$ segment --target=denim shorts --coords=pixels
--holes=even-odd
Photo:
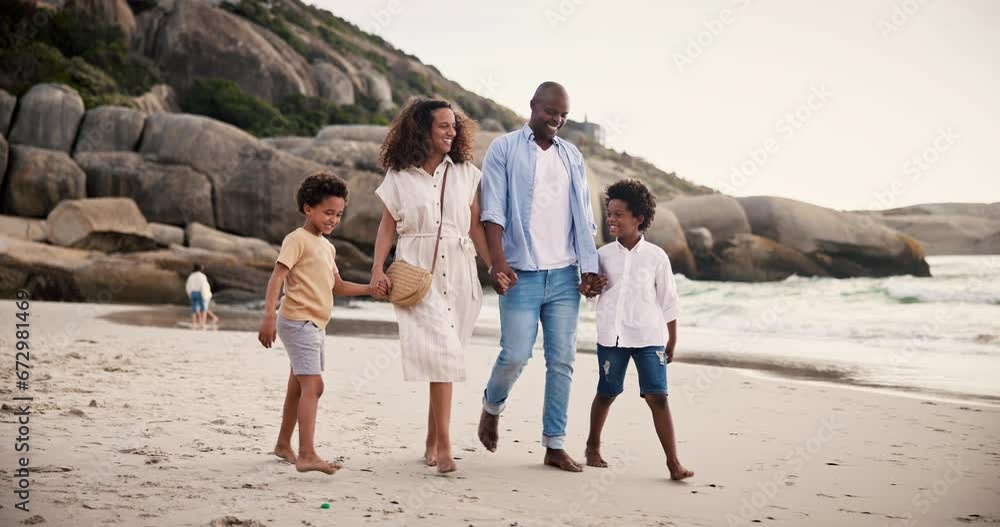
[[[634,361],[639,378],[640,396],[644,396],[648,394],[667,394],[667,368],[665,346],[652,346],[639,348],[607,347],[598,344],[597,349],[600,376],[597,389],[598,394],[610,397],[622,394],[625,375],[630,358]]]
[[[190,293],[191,307],[192,313],[203,312],[207,310],[207,306],[205,300],[200,291],[193,291]]]

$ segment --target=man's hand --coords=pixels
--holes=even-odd
[[[270,349],[276,338],[276,316],[274,313],[265,314],[263,321],[262,320],[258,335],[258,339],[264,347]]]
[[[666,356],[666,363],[671,363],[673,359],[674,351],[676,344],[675,338],[670,340],[669,339],[665,348]]]
[[[607,284],[607,279],[606,275],[599,275],[595,273],[584,273],[582,276],[581,284],[579,289],[581,294],[589,298],[599,295]]]
[[[508,290],[515,285],[518,279],[516,272],[504,261],[496,264],[490,269],[489,274],[490,280],[493,287],[496,292],[501,295],[505,295]]]

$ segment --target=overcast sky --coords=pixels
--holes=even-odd
[[[608,146],[646,158],[665,170],[738,196],[779,195],[841,209],[882,208],[926,202],[957,201],[1000,202],[1000,175],[995,164],[1000,140],[1000,0],[614,0],[506,0],[502,2],[403,0],[314,0],[313,4],[323,7],[441,70],[444,75],[527,116],[529,99],[538,82],[555,79],[565,85],[571,94],[571,119],[595,121],[605,126]]]

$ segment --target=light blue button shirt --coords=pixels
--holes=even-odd
[[[533,132],[526,124],[522,129],[498,137],[492,142],[484,159],[482,170],[482,221],[494,223],[503,227],[503,246],[508,265],[517,270],[532,271],[539,270],[530,232],[532,204],[534,195],[537,150]],[[581,270],[585,273],[598,273],[597,249],[594,240],[596,232],[583,158],[576,146],[556,136],[552,142],[570,177],[570,202],[573,221],[572,231],[566,235],[571,236]]]

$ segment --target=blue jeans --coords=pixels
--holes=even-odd
[[[200,291],[191,291],[190,296],[192,314],[194,314],[208,310],[207,309],[206,302]]]
[[[664,346],[652,346],[637,348],[613,347],[607,347],[597,344],[597,355],[600,371],[600,376],[597,388],[598,393],[607,397],[613,397],[622,393],[626,372],[630,359],[634,361],[639,380],[640,396],[644,397],[648,394],[667,394],[667,366]]]
[[[580,273],[577,265],[546,271],[517,271],[518,281],[506,294],[499,297],[501,324],[501,348],[484,393],[483,410],[496,416],[502,412],[511,389],[531,357],[540,321],[542,326],[544,355],[546,363],[546,377],[543,412],[543,430],[542,445],[548,448],[563,449],[564,445],[567,412],[576,348],[576,332],[580,301]]]

